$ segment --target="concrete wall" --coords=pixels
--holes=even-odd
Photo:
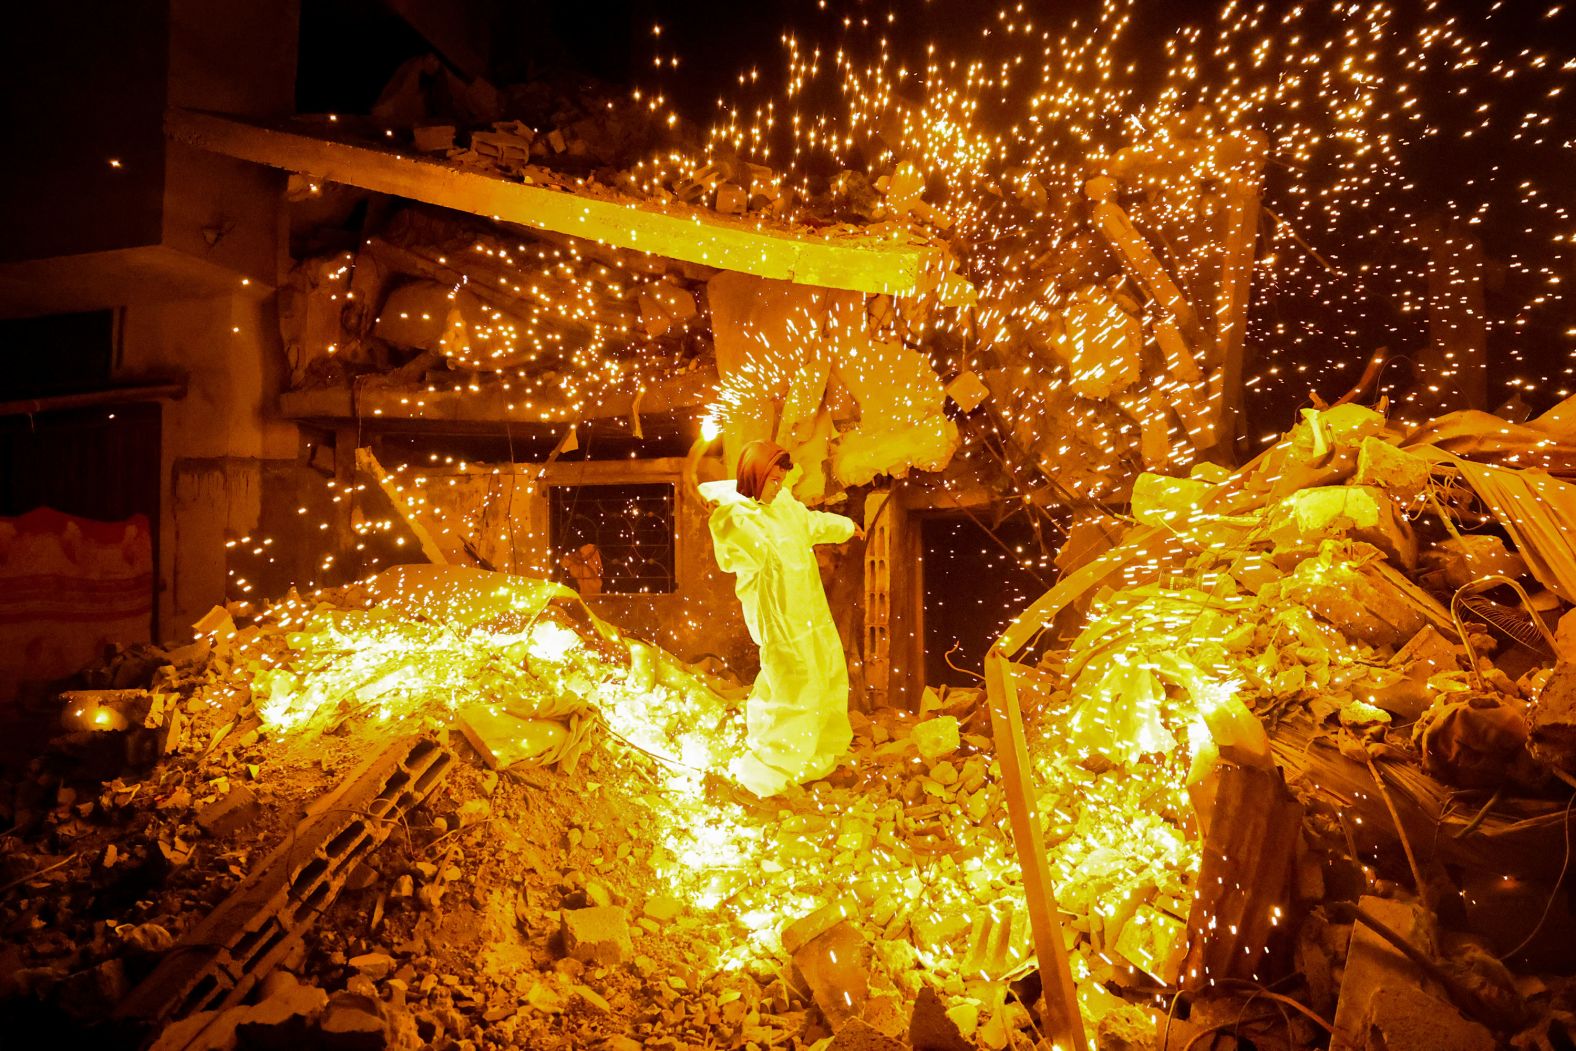
[[[587,600],[592,609],[633,636],[658,644],[689,661],[709,652],[719,657],[737,674],[751,679],[757,667],[756,650],[746,631],[731,577],[717,568],[707,525],[709,507],[683,489],[681,459],[559,462],[544,469],[536,464],[469,464],[465,470],[424,471],[424,484],[410,486],[422,508],[419,517],[456,562],[468,561],[462,539],[497,569],[537,576],[552,576],[548,490],[556,485],[669,483],[674,486],[676,590],[671,594],[593,596]]]
[[[261,515],[263,462],[295,459],[299,439],[294,425],[270,416],[284,364],[271,295],[237,283],[233,294],[199,299],[128,305],[124,314],[122,354],[116,372],[128,377],[178,373],[187,377],[187,397],[166,404],[163,415],[160,565],[158,569],[158,626],[162,635],[177,638],[192,621],[224,598],[228,570],[225,540],[252,533]]]

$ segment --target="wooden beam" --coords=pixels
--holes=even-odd
[[[580,406],[541,402],[539,395],[529,395],[489,385],[478,390],[436,390],[370,386],[289,391],[280,394],[280,414],[288,419],[325,421],[357,419],[364,422],[381,420],[471,424],[517,423],[524,424],[560,424],[603,419],[631,419],[639,396],[639,412],[644,416],[695,411],[708,402],[716,385],[716,373],[709,369],[699,369],[664,380],[646,384],[643,397],[638,391],[618,390]]]
[[[891,295],[912,294],[925,270],[942,264],[941,246],[913,244],[900,235],[846,233],[821,236],[806,232],[769,229],[758,223],[697,210],[681,214],[658,205],[615,196],[611,189],[599,194],[554,190],[451,166],[443,162],[209,113],[173,108],[166,113],[166,133],[171,139],[202,149],[335,182],[669,258],[809,285]]]
[[[370,474],[387,496],[414,535],[423,553],[432,564],[439,565],[449,565],[451,561],[422,521],[412,505],[405,497],[398,483],[382,466],[368,448],[355,448],[355,464],[357,468]]]

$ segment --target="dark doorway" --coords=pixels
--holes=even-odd
[[[1039,567],[1041,548],[1028,519],[1019,515],[990,528],[968,516],[948,513],[923,515],[920,519],[924,566],[924,632],[927,685],[979,686],[985,653],[1014,617],[1046,590],[1024,564],[1029,563],[1044,578],[1050,574]]]

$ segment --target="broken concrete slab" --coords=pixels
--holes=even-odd
[[[1203,478],[1187,477],[1180,478],[1146,472],[1139,475],[1132,487],[1131,504],[1133,516],[1142,524],[1153,525],[1180,526],[1197,513],[1205,499],[1219,487],[1211,481]]]
[[[1283,590],[1287,597],[1304,605],[1350,638],[1376,647],[1400,645],[1420,631],[1427,621],[1424,615],[1408,597],[1388,580],[1365,565],[1355,565],[1339,551],[1334,542],[1326,541],[1317,557],[1304,559],[1284,582]]]
[[[858,914],[858,904],[854,899],[845,898],[831,903],[788,924],[781,932],[781,940],[785,951],[792,955],[810,941],[829,930],[837,924]]]
[[[1358,453],[1357,466],[1352,481],[1357,485],[1374,487],[1384,491],[1397,500],[1412,501],[1422,496],[1428,489],[1432,464],[1427,459],[1401,450],[1380,438],[1370,436],[1362,439]]]
[[[1382,1048],[1386,1051],[1492,1051],[1500,1045],[1488,1028],[1466,1018],[1452,1004],[1413,985],[1400,984],[1374,989],[1359,1027],[1364,1042],[1353,1046],[1364,1048]],[[1336,1044],[1332,1042],[1332,1051],[1336,1051]]]
[[[1504,575],[1514,580],[1524,578],[1528,573],[1527,565],[1520,555],[1510,551],[1500,537],[1486,533],[1465,535],[1445,539],[1434,544],[1424,562],[1429,578],[1435,575],[1454,590],[1488,575]]]
[[[323,1013],[318,1029],[321,1046],[327,1051],[385,1051],[389,1044],[388,1028],[377,1000],[365,995],[347,992],[340,992],[333,995]]]
[[[1380,990],[1408,987],[1419,988],[1427,979],[1407,957],[1360,921],[1352,929],[1330,1047],[1330,1051],[1364,1051],[1371,1046],[1367,1038],[1370,1016],[1369,1003]],[[1359,909],[1376,919],[1421,952],[1431,955],[1435,944],[1427,913],[1415,904],[1370,896],[1359,899]]]
[[[926,763],[932,763],[955,752],[961,746],[960,725],[956,717],[948,715],[942,715],[914,725],[910,733],[910,738]]]
[[[873,293],[908,294],[942,261],[943,246],[915,244],[895,231],[823,236],[768,230],[700,213],[671,211],[658,204],[549,189],[507,181],[500,176],[456,169],[436,159],[407,156],[374,147],[333,141],[294,127],[288,130],[195,111],[172,109],[166,116],[166,132],[176,140],[209,151],[471,213],[695,263],[811,285]]]
[[[561,930],[566,954],[571,958],[585,962],[605,965],[618,964],[629,958],[633,952],[626,909],[611,905],[561,910]]]
[[[470,705],[455,714],[455,725],[489,769],[501,769],[524,763],[535,763],[559,751],[568,737],[568,728],[556,719],[523,718],[489,704]]]
[[[240,1045],[260,1051],[291,1051],[302,1046],[315,1026],[316,1020],[328,1003],[328,995],[321,989],[302,983],[294,975],[281,971],[269,976],[260,987],[261,1001],[247,1010],[246,1016],[235,1025],[235,1032]]]
[[[388,953],[373,952],[351,957],[348,961],[349,966],[356,969],[361,975],[375,981],[380,981],[393,972],[396,962]]]

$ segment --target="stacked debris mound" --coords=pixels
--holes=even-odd
[[[143,1042],[166,1048],[278,1046],[281,1041],[376,1047],[1030,1047],[1041,1022],[1021,876],[1003,829],[1000,779],[979,690],[928,691],[920,711],[857,716],[854,750],[836,775],[779,798],[759,802],[713,778],[744,740],[742,691],[598,621],[571,592],[545,582],[451,567],[402,566],[349,588],[284,598],[248,619],[216,609],[191,649],[124,652],[81,684],[131,693],[68,692],[59,713],[96,728],[68,734],[10,786],[0,1018],[117,1045]],[[1176,931],[1197,859],[1175,797],[1159,812],[1159,782],[1088,769],[1036,745],[1037,760],[1056,769],[1040,796],[1061,861],[1085,889],[1068,895],[1076,973],[1088,1013],[1135,1032],[1154,1025],[1156,977],[1176,965]],[[179,725],[155,751],[139,741],[175,714]]]
[[[1333,1029],[1332,1047],[1489,1047],[1520,1033],[1518,1046],[1554,1046],[1575,1036],[1569,939],[1576,930],[1563,882],[1570,861],[1573,788],[1569,683],[1576,674],[1576,553],[1567,536],[1576,487],[1556,476],[1576,466],[1575,402],[1527,425],[1511,425],[1479,413],[1459,413],[1406,433],[1360,405],[1313,410],[1279,443],[1235,474],[1206,464],[1182,478],[1142,475],[1132,494],[1136,525],[1119,544],[1070,575],[1043,616],[1078,615],[1072,643],[1041,662],[1063,687],[1042,697],[1032,722],[1069,737],[1069,750],[1089,765],[1142,775],[1181,753],[1189,759],[1183,779],[1203,827],[1203,859],[1189,925],[1216,933],[1188,944],[1180,1016],[1207,1025],[1225,1010],[1250,1010],[1266,988],[1296,997],[1303,1013],[1238,1027],[1238,1035],[1302,1043]]]

